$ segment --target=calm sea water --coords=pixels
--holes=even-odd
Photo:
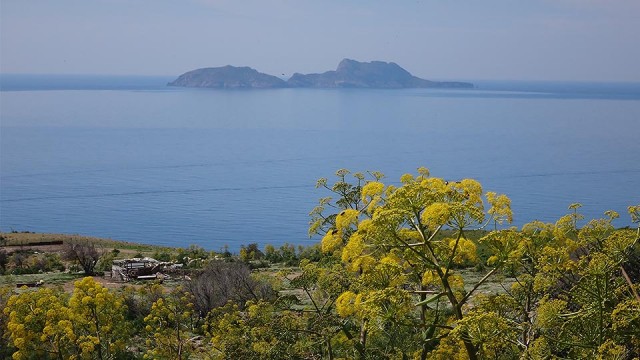
[[[640,84],[600,84],[497,82],[477,82],[478,90],[333,90],[287,89],[252,91],[225,91],[170,88],[163,86],[171,78],[121,77],[2,76],[0,96],[0,230],[75,233],[155,244],[181,246],[196,244],[215,251],[227,244],[232,250],[251,242],[309,244],[318,240],[307,238],[308,213],[325,193],[314,188],[316,178],[329,177],[339,168],[382,171],[393,184],[402,174],[425,165],[434,176],[452,179],[471,177],[481,181],[485,189],[511,196],[517,226],[535,219],[554,222],[574,202],[583,202],[582,212],[590,219],[612,208],[622,215],[616,226],[629,225],[626,206],[640,203]]]

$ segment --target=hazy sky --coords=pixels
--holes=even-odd
[[[0,72],[7,73],[178,75],[193,68],[228,65],[246,65],[271,74],[289,76],[294,72],[310,73],[334,69],[339,61],[346,57],[362,61],[379,60],[394,61],[416,75],[431,79],[483,79],[640,81],[640,0],[428,0],[422,1],[336,0],[0,0]]]

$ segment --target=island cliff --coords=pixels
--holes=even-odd
[[[224,67],[199,69],[188,72],[167,85],[171,86],[199,87],[233,89],[238,88],[280,88],[284,87],[301,88],[373,88],[388,89],[411,88],[473,88],[473,84],[462,82],[439,82],[426,80],[414,76],[395,63],[378,61],[366,62],[344,59],[339,64],[335,71],[329,71],[319,74],[306,74],[295,73],[288,81],[266,74],[260,73],[248,67],[234,67],[229,65]]]

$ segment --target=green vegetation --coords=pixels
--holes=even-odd
[[[23,359],[397,359],[635,359],[640,352],[640,228],[613,229],[612,222],[619,214],[608,210],[603,218],[584,221],[576,203],[555,223],[532,222],[519,229],[508,226],[512,216],[508,197],[485,191],[476,180],[447,181],[432,176],[422,167],[416,175],[403,175],[400,186],[384,185],[382,173],[359,174],[340,169],[334,182],[322,178],[317,185],[330,193],[311,212],[310,233],[323,237],[318,245],[306,248],[285,245],[260,249],[256,243],[242,246],[239,254],[208,252],[196,246],[180,249],[129,245],[73,239],[75,256],[68,255],[69,247],[60,246],[59,252],[35,253],[39,245],[27,246],[22,234],[3,234],[4,241],[14,246],[4,259],[5,284],[46,280],[46,286],[35,289],[0,287],[1,356]],[[183,270],[164,283],[112,284],[103,279],[61,272],[60,265],[92,274],[106,268],[111,260],[139,253],[183,264]],[[640,205],[628,207],[632,222],[640,226]],[[52,274],[19,275],[36,264]],[[88,254],[89,269],[79,255]],[[22,236],[22,244],[12,235]]]
[[[63,285],[67,283],[73,282],[78,279],[83,277],[83,274],[78,273],[60,272],[56,272],[52,273],[29,274],[13,275],[8,275],[0,276],[0,286],[10,286],[15,287],[16,284],[30,284],[41,283],[49,285]]]

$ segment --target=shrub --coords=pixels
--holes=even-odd
[[[186,289],[193,295],[195,308],[203,318],[213,309],[222,306],[231,301],[243,307],[248,300],[270,299],[274,297],[274,293],[272,287],[268,283],[258,280],[252,276],[249,266],[247,264],[239,262],[233,262],[211,261],[202,272],[202,273],[186,285]]]

